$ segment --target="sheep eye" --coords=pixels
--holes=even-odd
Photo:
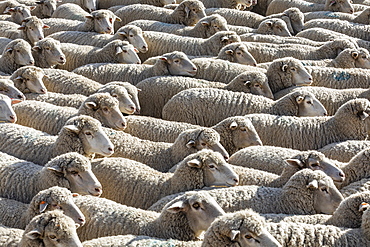
[[[246,131],[247,129],[243,127],[241,127],[240,130],[242,131]]]
[[[307,101],[307,104],[314,104],[310,101]]]
[[[175,63],[179,63],[181,61],[179,60],[174,60]]]
[[[237,55],[241,55],[242,53],[241,52],[237,52]]]
[[[56,236],[54,235],[49,235],[49,238],[53,240],[57,239],[56,238]]]
[[[246,240],[247,239],[251,239],[253,237],[250,235],[245,235]]]
[[[196,9],[191,10],[195,12],[196,12]]]
[[[319,165],[319,163],[315,163],[310,165],[312,166],[310,167],[318,167]]]
[[[255,84],[254,87],[259,87],[260,89],[261,85],[259,84]]]
[[[209,168],[213,169],[214,167],[215,169],[215,165],[211,164],[210,166],[209,164]]]
[[[117,94],[113,94],[112,97],[118,98],[118,95]]]
[[[104,106],[103,111],[107,112],[109,110],[107,109],[109,108],[105,107]]]
[[[321,191],[327,193],[328,193],[328,192],[327,188],[323,187],[325,188],[321,188]]]
[[[121,50],[124,52],[122,53],[127,53],[129,51],[125,50]]]
[[[202,146],[206,146],[208,144],[204,143],[201,143]]]
[[[79,173],[76,171],[71,171],[70,173],[73,175],[77,175]]]
[[[135,37],[133,35],[129,35],[129,37]]]
[[[16,50],[16,52],[20,52],[20,50]]]
[[[44,49],[49,50],[51,49],[48,47]]]
[[[362,56],[363,60],[364,59],[368,58],[366,56]]]
[[[86,133],[85,131],[85,135],[91,136],[92,134],[92,133],[87,131]]]
[[[296,71],[296,68],[291,68],[291,71]]]
[[[193,208],[198,209],[200,207],[199,203],[195,203],[191,206],[193,206]]]

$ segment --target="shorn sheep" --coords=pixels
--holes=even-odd
[[[5,47],[5,49],[0,58],[0,63],[1,67],[0,70],[5,73],[11,74],[16,70],[22,66],[29,65],[34,65],[34,59],[32,55],[31,48],[30,44],[25,41],[26,40],[20,39],[16,39],[12,41]]]
[[[16,102],[17,101],[19,102],[19,100],[15,100],[11,99],[7,96],[3,94],[0,94],[0,107],[1,105],[0,112],[0,123],[14,123],[18,120],[17,119],[16,115],[12,107],[12,102]]]
[[[66,63],[66,59],[65,55],[61,49],[61,45],[60,42],[51,38],[45,38],[35,43],[35,44],[32,48],[32,54],[35,60],[35,66],[43,68],[52,68],[58,65],[62,65]]]
[[[38,192],[53,186],[58,186],[66,188],[75,193],[86,195],[100,196],[102,192],[102,188],[101,185],[91,170],[91,165],[89,160],[85,157],[76,153],[67,153],[54,158],[43,167],[27,161],[21,160],[5,153],[0,153],[1,160],[0,175],[0,179],[2,186],[0,190],[0,196],[6,198],[12,199],[26,203],[29,203]],[[20,181],[22,181],[23,187],[15,186]]]
[[[190,77],[169,76],[161,77],[152,77],[144,80],[138,83],[137,87],[141,89],[139,96],[139,100],[142,107],[142,114],[157,117],[162,117],[162,110],[164,105],[175,95],[181,91],[191,88],[201,88],[210,87],[219,88],[231,91],[250,93],[257,95],[261,95],[270,98],[274,98],[268,84],[267,77],[264,73],[256,71],[258,72],[248,72],[242,73],[227,84],[192,78]]]
[[[169,100],[163,108],[162,114],[163,118],[167,120],[185,122],[206,126],[211,126],[227,117],[233,116],[237,116],[254,113],[266,113],[279,115],[300,116],[325,116],[327,113],[325,109],[312,93],[302,90],[289,94],[277,101],[272,100],[262,96],[236,92],[231,92],[223,90],[210,88],[203,89],[187,89],[177,94]],[[181,105],[181,111],[177,108]]]
[[[35,130],[35,129],[14,124],[4,124],[0,125],[1,133],[0,137],[1,141],[0,151],[13,155],[21,159],[26,159],[37,164],[43,165],[53,158],[61,154],[72,152],[77,152],[86,156],[91,156],[97,153],[107,157],[114,152],[114,146],[109,140],[107,136],[103,131],[99,121],[91,117],[82,115],[68,120],[58,136],[50,136],[43,132]],[[16,142],[19,148],[15,149],[12,147]]]
[[[250,208],[260,213],[273,213],[296,214],[314,214],[321,213],[332,214],[343,200],[343,196],[335,186],[333,180],[322,171],[313,171],[310,169],[305,169],[296,172],[282,188],[276,188],[260,186],[238,186],[227,188],[217,188],[207,189],[207,191],[218,203],[226,212],[232,212],[245,209]],[[151,206],[148,210],[160,211],[163,206],[170,200],[176,197],[179,194],[175,194],[163,198]]]
[[[116,30],[123,25],[125,25],[132,21],[140,19],[153,20],[169,23],[178,24],[182,24],[188,26],[192,26],[196,24],[200,19],[206,16],[205,11],[204,13],[205,8],[202,2],[195,0],[185,0],[178,5],[174,10],[158,7],[148,5],[134,4],[122,7],[114,13],[123,21],[116,25]]]
[[[78,235],[82,241],[105,236],[110,236],[122,234],[129,234],[144,235],[168,239],[169,238],[188,241],[197,239],[202,232],[206,230],[217,217],[224,214],[223,210],[207,192],[186,192],[185,194],[169,202],[163,209],[161,213],[158,213],[125,206],[106,199],[87,196],[81,196],[75,197],[75,202],[86,217],[86,224],[78,229]],[[107,223],[101,224],[102,221]]]
[[[72,3],[76,4],[80,6],[85,10],[89,12],[92,12],[98,9],[105,8],[97,5],[99,4],[97,0],[63,0],[65,1],[58,2],[58,6],[59,6],[65,3]]]
[[[367,136],[367,123],[370,110],[370,101],[366,99],[355,99],[349,101],[340,107],[334,116],[328,117],[320,117],[300,118],[288,116],[279,116],[264,114],[254,114],[246,115],[247,119],[251,120],[257,131],[262,141],[266,145],[278,146],[303,150],[317,149],[334,142],[349,140],[364,140]]]
[[[182,52],[175,51],[173,52],[164,54],[156,59],[156,63],[153,65],[138,65],[132,64],[126,65],[120,64],[102,63],[85,65],[75,69],[73,72],[95,80],[104,84],[111,81],[128,81],[135,85],[140,81],[149,77],[158,76],[170,75],[193,76],[197,73],[197,69],[195,66],[189,59],[186,54]]]
[[[89,12],[85,11],[82,7],[76,4],[72,3],[65,3],[65,4],[58,6],[54,12],[53,13],[51,17],[54,18],[68,19],[72,20],[85,21],[85,16],[89,16]]]
[[[202,187],[223,186],[234,186],[238,184],[239,180],[238,176],[224,159],[220,153],[205,149],[196,153],[188,155],[177,166],[175,173],[165,173],[159,172],[141,163],[127,159],[121,158],[111,158],[92,161],[93,170],[104,187],[102,197],[106,198],[125,205],[139,208],[146,209],[164,196],[180,192],[204,188]],[[113,186],[111,183],[113,178],[116,182]],[[120,188],[125,188],[123,192]],[[121,190],[121,194],[116,192]],[[149,177],[145,174],[151,174]]]
[[[9,227],[24,229],[31,219],[37,215],[41,213],[53,210],[59,209],[63,210],[63,213],[73,219],[77,225],[82,226],[85,222],[85,218],[82,213],[77,207],[73,201],[73,194],[68,189],[55,186],[41,191],[34,196],[29,204],[21,203],[15,200],[10,199],[0,198],[0,212],[1,222]]]

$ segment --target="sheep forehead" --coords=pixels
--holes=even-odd
[[[186,6],[192,9],[193,8],[197,9],[198,10],[205,9],[205,8],[202,2],[196,1],[186,1],[185,6]]]
[[[106,10],[96,10],[98,11],[94,11],[90,14],[93,15],[94,18],[101,18],[112,17],[113,15],[114,14],[110,11]]]
[[[42,21],[36,17],[32,17],[34,16],[30,17],[29,17],[24,20],[27,20],[24,25],[28,28],[31,27],[36,28],[40,27],[40,28],[44,25]]]
[[[212,144],[220,141],[220,138],[219,133],[212,129],[205,129],[201,132],[200,137],[201,139],[206,142],[210,144]]]
[[[61,46],[59,41],[51,38],[45,38],[37,42],[37,45],[41,46],[42,48],[47,47],[59,47]]]
[[[222,165],[226,163],[223,157],[220,153],[207,149],[204,149],[196,153],[198,157],[202,162],[203,164],[207,164],[214,163],[218,165]]]
[[[117,99],[113,97],[108,94],[109,97],[104,97],[100,99],[99,104],[101,107],[105,107],[112,108],[118,107],[119,103]]]
[[[23,71],[22,76],[24,78],[40,78],[44,76],[44,72],[40,69],[35,67],[36,68],[30,68]]]
[[[97,132],[102,131],[101,123],[98,120],[88,116],[82,115],[77,117],[72,118],[66,122],[66,126],[68,124],[72,124],[79,128],[81,131],[85,130],[89,130]]]
[[[62,214],[61,216],[51,218],[47,223],[45,227],[45,232],[50,232],[54,234],[59,238],[67,238],[73,235],[73,231],[75,231],[75,225],[73,220],[69,217]],[[53,210],[56,211],[60,211],[58,210]]]

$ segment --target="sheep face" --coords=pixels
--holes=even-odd
[[[58,0],[42,0],[36,2],[37,6],[40,10],[41,18],[47,18],[51,17],[53,13],[56,9],[57,5],[57,2],[61,2]]]
[[[355,67],[357,68],[370,69],[370,56],[369,51],[363,48],[359,48],[357,52],[352,52],[351,55],[354,60],[355,58]]]
[[[239,35],[232,31],[221,31],[223,32],[219,32],[210,37],[209,40],[214,40],[218,43],[213,44],[215,45],[219,45],[222,47],[231,44],[235,42],[241,42]]]
[[[162,0],[159,2],[161,2],[163,6],[170,4],[176,4],[176,1],[174,0]]]
[[[201,25],[205,27],[206,28],[206,32],[208,37],[220,31],[229,31],[229,29],[227,25],[227,22],[225,18],[217,14],[213,14],[213,15],[208,16],[201,19],[196,25],[196,26]]]
[[[30,66],[25,66],[27,67],[22,67],[16,71],[21,70],[21,74],[17,76],[17,77],[13,79],[17,84],[20,83],[25,84],[20,86],[22,88],[27,92],[42,94],[48,93],[47,92],[47,90],[43,82],[44,72],[40,69],[36,67]]]
[[[134,26],[130,25],[126,25],[126,26],[120,28],[117,32],[120,35],[124,37],[128,40],[128,42],[134,46],[136,48],[142,53],[144,53],[148,51],[148,46],[143,36],[141,28]]]
[[[182,196],[177,198],[170,202],[164,207],[163,211],[169,212],[175,214],[181,213],[186,215],[189,225],[197,237],[204,231],[208,229],[212,222],[218,217],[225,214],[224,210],[220,207],[216,201],[206,192],[187,192]]]
[[[327,112],[325,108],[321,103],[320,101],[316,99],[317,98],[312,95],[300,95],[296,97],[296,101],[298,105],[298,115],[296,116],[305,117],[322,116],[326,116]]]
[[[228,127],[232,134],[232,138],[234,146],[238,149],[240,149],[251,146],[262,146],[262,142],[259,137],[258,134],[253,125],[249,120],[242,118],[237,117],[233,117],[225,120],[232,120]]]
[[[17,29],[22,30],[26,33],[26,35],[30,41],[31,44],[35,45],[35,43],[44,38],[43,28],[49,28],[49,26],[45,25],[44,25],[42,21],[36,17],[32,16],[23,20],[22,25]]]
[[[352,14],[354,13],[354,10],[350,0],[326,0],[325,6],[325,10],[336,12],[342,12]]]
[[[299,86],[304,85],[309,85],[312,83],[312,79],[311,75],[301,63],[299,60],[295,59],[289,59],[289,58],[284,61],[282,61],[281,66],[281,70],[283,74],[286,74],[290,76],[293,85]]]
[[[15,23],[20,24],[21,24],[23,20],[29,17],[31,17],[31,9],[32,11],[35,7],[34,6],[30,7],[26,6],[18,6],[13,8],[9,8],[3,13],[10,13],[12,18]]]
[[[35,45],[32,49],[33,51],[38,52],[42,54],[40,57],[46,60],[47,64],[51,67],[60,64],[62,65],[65,64],[66,60],[64,53],[62,52],[60,42],[56,40],[50,38],[46,38],[37,42]]]
[[[11,106],[12,102],[12,101],[8,96],[4,95],[0,95],[0,122],[15,123],[17,119],[14,111]]]
[[[298,8],[292,7],[294,8],[290,8],[284,11],[283,13],[288,16],[289,20],[289,22],[293,30],[293,33],[296,34],[303,30],[304,24],[304,15]]]
[[[162,55],[164,56],[159,57],[159,60],[163,60],[166,65],[170,74],[173,75],[191,76],[195,76],[197,69],[196,67],[191,61],[184,53],[180,52],[172,52],[174,53],[169,53]]]
[[[113,34],[114,32],[114,22],[117,21],[121,21],[121,19],[119,18],[110,11],[108,10],[97,10],[92,12],[91,11],[91,16],[86,16],[86,18],[91,20],[94,24],[94,28],[95,32],[103,34]]]
[[[130,44],[125,44],[127,45],[116,46],[116,54],[120,63],[131,64],[141,64],[141,61],[138,55],[136,54],[139,52],[134,46]]]
[[[29,43],[24,40],[20,39],[16,39],[8,44],[5,49],[3,53],[3,56],[8,56],[10,60],[12,56],[15,63],[19,65],[32,65],[34,64],[34,60],[32,56],[31,47]]]
[[[261,22],[257,30],[257,33],[264,34],[276,35],[281,36],[290,37],[291,35],[286,23],[282,20],[277,18],[271,18],[273,19],[268,19]]]
[[[25,100],[25,97],[23,93],[16,88],[11,80],[7,79],[0,79],[0,94],[2,94],[6,95],[10,98],[12,98],[17,99],[22,101]]]
[[[187,26],[194,26],[201,19],[205,17],[206,16],[205,12],[205,8],[202,2],[193,0],[185,0],[177,6],[173,12],[173,15],[178,16],[182,16],[182,24],[186,25]],[[182,13],[177,13],[177,12],[181,12]]]
[[[229,239],[230,237],[230,242],[238,242],[239,246],[244,247],[267,247],[265,246],[274,247],[281,247],[280,243],[265,229],[263,229],[258,233],[257,233],[250,229],[249,229],[242,226],[241,225],[240,230],[231,230],[230,232]]]
[[[60,246],[79,247],[83,247],[79,239],[76,231],[76,227],[74,221],[69,217],[65,215],[58,210],[54,210],[56,211],[47,212],[33,218],[26,228],[23,236],[21,241],[21,245],[28,246],[33,246],[31,245],[40,246]]]
[[[87,11],[91,13],[92,12],[96,10],[97,10],[97,0],[82,0],[82,7]]]
[[[219,55],[218,53],[218,58],[223,59],[225,59],[231,62],[233,62],[246,65],[255,66],[257,65],[257,63],[253,56],[248,52],[247,48],[244,44],[240,43],[233,43],[229,45],[227,45],[222,49],[221,49]]]
[[[101,88],[96,92],[100,93],[104,93],[104,92],[108,93],[119,101],[119,108],[122,113],[127,114],[133,114],[137,111],[135,103],[132,100],[132,96],[130,95],[125,87],[118,85],[107,85],[107,83],[104,87]]]

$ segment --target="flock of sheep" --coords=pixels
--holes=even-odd
[[[0,247],[21,247],[117,247],[121,246],[244,247],[361,247],[370,246],[370,143],[367,139],[370,132],[370,0],[180,0],[0,0],[0,167]]]

